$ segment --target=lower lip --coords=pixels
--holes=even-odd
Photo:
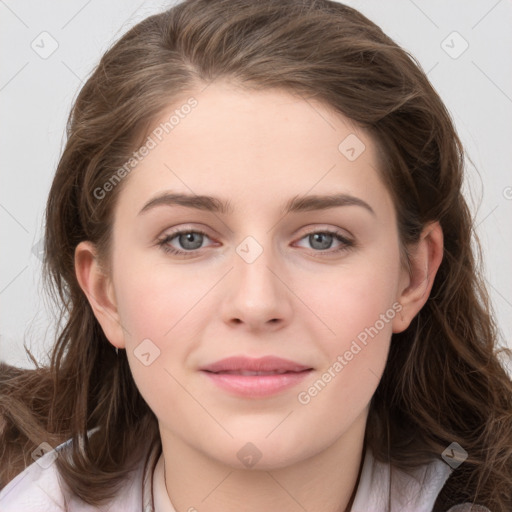
[[[295,386],[304,380],[313,370],[307,370],[300,372],[293,372],[271,375],[249,376],[230,374],[215,373],[204,371],[202,372],[217,385],[223,389],[240,396],[247,397],[264,397],[272,395]]]

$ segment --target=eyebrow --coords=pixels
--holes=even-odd
[[[164,193],[157,196],[146,203],[139,213],[139,215],[159,206],[182,206],[207,211],[224,214],[232,213],[233,209],[230,201],[226,201],[212,196],[204,195],[193,195],[178,193]],[[370,205],[361,199],[348,194],[340,193],[341,194],[321,195],[297,196],[290,199],[284,206],[282,212],[284,214],[308,211],[316,211],[345,206],[358,206],[363,208],[375,215],[374,211]]]

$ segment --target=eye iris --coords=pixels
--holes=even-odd
[[[309,236],[309,240],[313,248],[322,249],[329,249],[332,243],[333,235],[326,233],[316,233]],[[315,247],[315,242],[317,241],[321,242],[320,243],[320,247]]]
[[[179,243],[184,249],[191,250],[197,249],[201,247],[202,243],[202,239],[203,235],[199,233],[190,232],[190,233],[183,234],[179,236]],[[197,237],[197,239],[194,243],[194,237]],[[193,246],[188,245],[190,241]]]

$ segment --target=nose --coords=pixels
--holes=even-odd
[[[270,244],[260,245],[254,240],[245,245],[241,243],[233,257],[233,270],[229,272],[221,308],[222,317],[225,322],[235,326],[245,326],[246,330],[256,331],[261,330],[266,331],[279,329],[290,323],[292,315],[291,292],[286,283],[286,273],[275,252],[270,249]]]

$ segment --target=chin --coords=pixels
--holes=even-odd
[[[315,445],[307,446],[307,439],[292,435],[288,432],[283,431],[280,436],[276,431],[266,438],[271,429],[259,430],[254,429],[254,434],[247,430],[243,435],[237,435],[234,431],[235,439],[230,440],[225,446],[216,445],[221,449],[211,454],[212,457],[237,470],[244,469],[253,471],[258,470],[266,471],[284,468],[301,461],[315,453]],[[319,452],[322,447],[318,447]]]

